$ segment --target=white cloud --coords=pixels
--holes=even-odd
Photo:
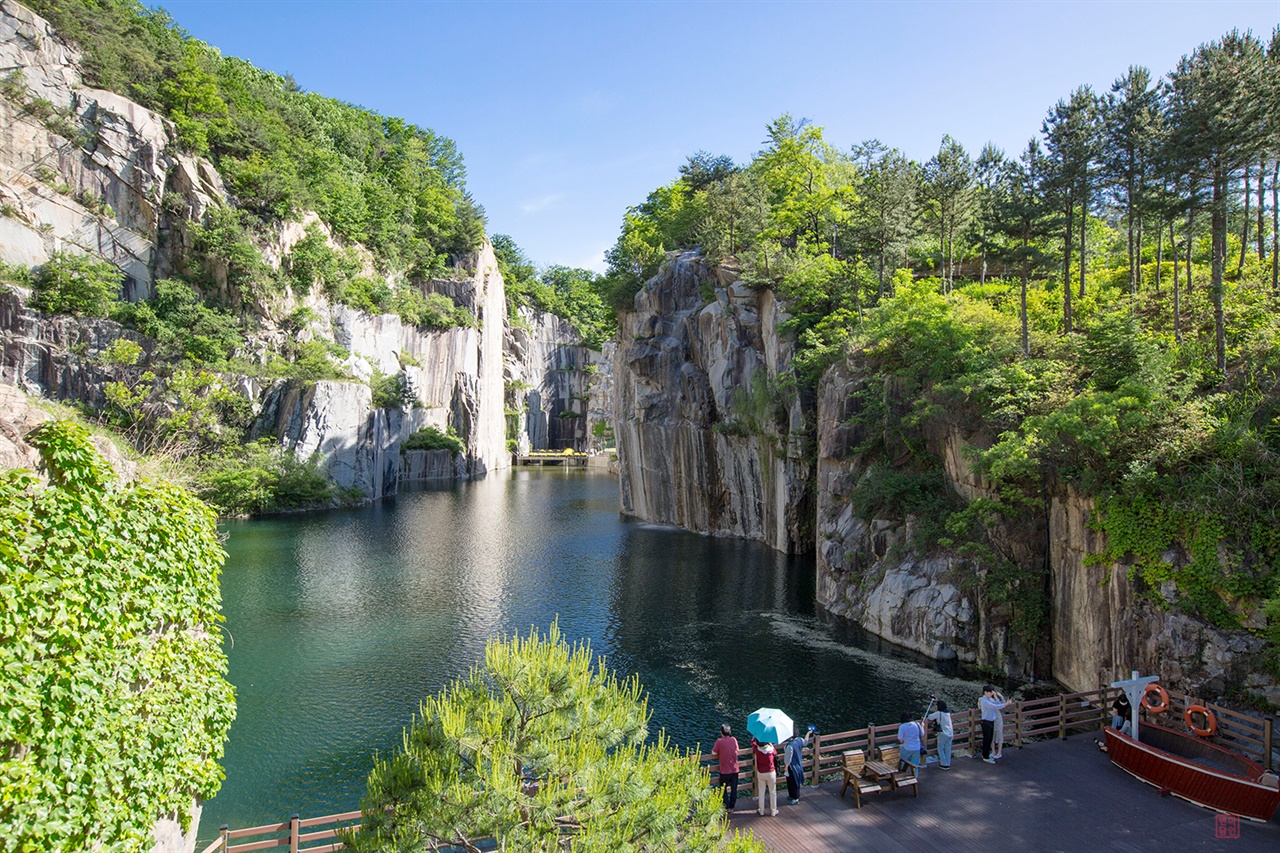
[[[521,203],[520,210],[527,215],[541,212],[551,208],[564,198],[563,193],[553,193]]]

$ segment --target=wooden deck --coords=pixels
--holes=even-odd
[[[1087,734],[1029,744],[1022,749],[1006,745],[1004,757],[994,767],[958,752],[948,772],[931,763],[922,775],[918,799],[908,791],[885,791],[864,795],[862,809],[855,808],[851,792],[840,800],[840,781],[804,788],[799,805],[787,806],[785,784],[779,781],[779,817],[757,816],[755,799],[739,797],[731,827],[752,830],[772,853],[822,853],[857,850],[896,853],[971,851],[978,853],[1045,851],[1176,851],[1195,850],[1255,853],[1280,851],[1280,813],[1267,824],[1231,819],[1172,797],[1161,797],[1156,789],[1115,767]]]

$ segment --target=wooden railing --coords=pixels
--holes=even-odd
[[[1052,737],[1063,739],[1079,732],[1097,732],[1111,721],[1111,705],[1120,692],[1117,688],[1106,688],[1009,703],[1004,710],[1004,734],[1006,743],[1019,748],[1025,743]],[[1214,741],[1272,769],[1273,729],[1271,720],[1252,716],[1193,699],[1177,691],[1169,691],[1171,708],[1160,716],[1143,713],[1145,718],[1179,729],[1183,728],[1183,714],[1188,705],[1201,704],[1215,713],[1218,723]],[[840,776],[844,751],[862,748],[870,757],[881,746],[895,745],[898,725],[894,723],[829,734],[815,734],[812,748],[806,750],[803,759],[806,780],[813,784]],[[953,748],[977,754],[981,744],[980,712],[975,707],[951,712],[953,728]],[[753,784],[754,766],[750,747],[739,750],[739,791],[749,793]],[[714,754],[701,755],[701,763],[709,767],[714,782],[718,783],[718,763]],[[936,754],[936,727],[930,726],[927,751]]]
[[[1111,704],[1121,691],[1106,687],[1095,690],[1010,703],[1004,710],[1005,742],[1014,746],[1051,737],[1062,738],[1081,732],[1097,732],[1111,721]],[[251,853],[258,850],[335,851],[343,849],[337,832],[358,827],[359,811],[305,819],[294,818],[284,823],[232,830],[223,825],[217,838],[198,853]],[[1144,717],[1180,729],[1186,707],[1199,704],[1213,712],[1218,722],[1213,740],[1271,769],[1274,744],[1272,719],[1250,716],[1170,690],[1170,708],[1160,716],[1144,713]],[[880,746],[896,745],[897,724],[869,725],[864,728],[831,734],[815,733],[812,747],[802,756],[806,779],[811,784],[840,777],[844,751],[860,748],[872,756]],[[953,727],[953,748],[978,752],[981,738],[980,713],[974,708],[951,712]],[[753,783],[754,766],[750,747],[739,749],[739,791],[749,793]],[[716,756],[705,753],[699,761],[711,771],[713,783],[719,784]],[[936,754],[936,729],[931,726],[927,749]],[[446,852],[452,847],[426,848]]]

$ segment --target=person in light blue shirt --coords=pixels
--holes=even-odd
[[[983,695],[979,698],[979,705],[981,712],[982,744],[982,758],[986,763],[995,764],[995,760],[992,756],[992,745],[994,738],[996,719],[1007,703],[994,686],[988,684],[983,687]]]
[[[900,744],[900,758],[903,764],[917,770],[920,768],[924,729],[922,723],[914,719],[910,712],[903,712],[900,719],[901,723],[898,730],[897,739]]]

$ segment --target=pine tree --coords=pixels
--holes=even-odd
[[[1233,31],[1220,40],[1200,47],[1189,57],[1184,57],[1171,75],[1167,120],[1170,127],[1171,144],[1181,160],[1193,167],[1192,177],[1210,190],[1212,253],[1211,292],[1214,306],[1216,363],[1219,371],[1226,369],[1225,330],[1222,302],[1227,243],[1227,205],[1230,183],[1236,174],[1256,160],[1265,145],[1269,98],[1262,96],[1271,87],[1264,74],[1264,47],[1252,34]]]
[[[1075,217],[1078,207],[1080,220],[1080,296],[1084,295],[1087,218],[1095,174],[1094,167],[1098,138],[1098,107],[1096,97],[1088,85],[1075,90],[1068,100],[1059,100],[1045,120],[1042,129],[1046,144],[1048,170],[1046,188],[1061,212],[1064,231],[1063,265],[1064,333],[1070,333],[1073,329],[1071,282],[1071,266]]]
[[[1117,200],[1125,209],[1127,229],[1130,293],[1136,293],[1140,281],[1142,245],[1142,218],[1148,211],[1146,184],[1159,117],[1158,91],[1152,84],[1150,72],[1142,66],[1131,66],[1123,77],[1116,80],[1101,105],[1104,133],[1102,152],[1103,173]]]
[[[496,839],[499,849],[526,851],[609,850],[763,852],[753,838],[726,837],[727,824],[721,797],[695,756],[674,750],[662,734],[647,744],[649,711],[637,678],[618,679],[585,645],[568,645],[554,622],[547,633],[488,641],[483,665],[423,702],[419,716],[405,733],[403,749],[390,759],[377,762],[368,779],[361,827],[347,839],[349,849],[359,852],[420,850],[431,845],[450,845],[476,852],[487,839]]]
[[[972,160],[959,142],[947,135],[942,140],[938,153],[924,166],[924,187],[923,196],[926,203],[926,217],[932,220],[939,240],[940,262],[944,291],[950,291],[955,279],[956,237],[964,232],[976,209],[975,175]]]

